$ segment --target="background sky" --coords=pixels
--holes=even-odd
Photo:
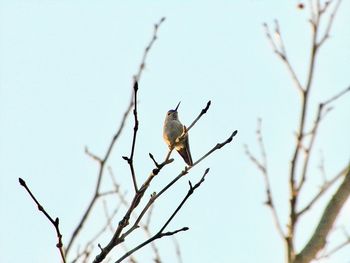
[[[99,166],[84,154],[85,145],[98,156],[103,156],[129,102],[133,75],[137,71],[143,52],[153,33],[153,24],[166,17],[158,33],[158,39],[151,51],[139,87],[139,117],[140,123],[135,156],[135,166],[139,185],[154,167],[148,156],[149,151],[160,161],[167,154],[167,148],[162,138],[162,127],[166,112],[181,101],[179,112],[180,120],[188,126],[208,101],[213,101],[210,110],[189,133],[193,160],[197,159],[217,143],[224,141],[235,129],[239,131],[233,142],[211,156],[193,170],[154,206],[152,232],[156,232],[186,194],[189,180],[196,182],[207,167],[212,168],[205,182],[189,200],[167,229],[172,230],[186,226],[191,230],[175,235],[181,246],[183,262],[284,262],[284,247],[274,227],[270,212],[263,204],[265,195],[262,177],[245,155],[243,145],[248,144],[253,152],[258,152],[255,134],[257,117],[263,118],[263,131],[274,198],[283,224],[287,223],[288,207],[288,172],[300,104],[296,90],[283,64],[273,53],[264,34],[262,22],[273,24],[273,19],[279,19],[289,58],[304,83],[310,47],[310,28],[307,21],[309,14],[307,9],[299,10],[295,1],[252,0],[248,1],[189,1],[178,3],[171,1],[81,1],[0,0],[0,240],[0,262],[59,262],[55,233],[45,217],[39,213],[27,194],[18,184],[18,177],[23,177],[50,214],[59,217],[64,243],[68,240],[92,195]],[[350,41],[350,1],[346,0],[341,5],[329,40],[319,53],[312,92],[310,124],[318,103],[327,99],[349,85]],[[315,194],[323,181],[317,166],[323,156],[327,177],[333,177],[349,160],[350,109],[349,96],[345,96],[337,102],[334,109],[322,124],[311,165],[311,171],[301,203],[306,202]],[[129,118],[126,127],[116,145],[108,164],[130,199],[132,187],[128,165],[120,156],[129,155],[132,137],[133,118]],[[297,250],[308,240],[331,192],[303,219],[297,229]],[[165,169],[154,181],[147,194],[160,189],[184,167],[182,159],[174,153],[175,163]],[[96,206],[76,245],[92,237],[105,218],[101,206]],[[172,239],[163,238],[156,243],[165,262],[176,262]],[[349,263],[350,249],[343,249],[328,262]],[[336,226],[347,225],[349,232],[350,209],[348,201]],[[151,262],[152,254],[148,246],[135,255],[143,262]],[[129,237],[137,242],[126,243],[130,248],[145,238],[140,231]],[[340,231],[335,231],[332,246],[345,239]],[[98,240],[103,247],[110,238],[109,233]],[[103,181],[103,189],[110,189],[111,183],[107,179]],[[111,208],[117,201],[111,197],[107,202]],[[114,222],[114,226],[120,220],[121,212]]]

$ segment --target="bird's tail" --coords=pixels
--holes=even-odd
[[[191,166],[193,165],[193,163],[190,151],[188,140],[186,140],[185,147],[178,148],[176,149],[181,156],[188,165]]]

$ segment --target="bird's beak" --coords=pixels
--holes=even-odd
[[[178,108],[181,102],[181,100],[177,105],[175,109],[176,112]]]

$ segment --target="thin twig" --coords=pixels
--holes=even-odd
[[[149,53],[149,52],[157,39],[157,36],[158,30],[161,25],[165,20],[167,18],[163,17],[159,20],[159,22],[155,24],[154,25],[154,29],[152,37],[149,43],[146,47],[144,51],[138,71],[136,75],[134,75],[134,82],[139,82],[141,77],[142,73],[146,66],[146,60]]]
[[[179,244],[175,236],[172,236],[172,238],[175,248],[177,257],[178,263],[183,263],[181,252]]]
[[[285,235],[282,228],[280,220],[278,216],[277,210],[272,196],[272,192],[267,166],[267,156],[263,140],[262,132],[261,129],[262,121],[259,117],[258,121],[256,133],[257,139],[259,145],[262,161],[259,161],[250,151],[247,145],[244,145],[246,154],[251,161],[261,172],[263,176],[265,187],[266,196],[266,200],[265,204],[270,208],[275,225],[279,235],[284,241]]]
[[[301,94],[305,91],[290,61],[287,56],[286,49],[284,45],[283,39],[280,31],[279,24],[277,20],[275,20],[275,35],[278,36],[279,41],[280,45],[278,46],[276,42],[273,39],[270,32],[268,25],[265,23],[263,25],[265,32],[265,34],[273,50],[276,54],[285,64],[298,90]]]
[[[134,90],[133,95],[134,93],[134,103],[133,101],[134,108],[133,112],[134,116],[134,120],[133,137],[131,150],[130,157],[123,156],[123,159],[127,161],[130,167],[132,178],[134,189],[136,193],[138,190],[135,172],[133,162],[134,153],[135,149],[137,134],[139,123],[137,116],[137,99],[138,83],[136,80],[134,83],[133,91]]]
[[[311,137],[308,145],[304,150],[305,154],[304,159],[303,166],[301,174],[301,179],[298,187],[297,188],[297,192],[300,192],[306,179],[307,171],[311,154],[316,137],[318,129],[319,126],[327,111],[325,111],[325,107],[340,98],[348,92],[350,91],[350,86],[343,90],[322,103],[319,104],[318,109],[314,123],[310,133]]]
[[[182,201],[173,213],[158,232],[158,233],[153,236],[125,254],[119,259],[114,263],[119,263],[132,254],[136,251],[157,239],[161,238],[165,236],[170,236],[174,235],[179,232],[183,231],[187,231],[189,229],[186,227],[182,228],[175,231],[167,232],[163,232],[165,229],[173,219],[188,199],[200,185],[204,182],[206,174],[209,172],[209,168],[207,168],[204,173],[204,174],[198,183],[193,186],[192,185],[190,181],[189,182],[190,187],[187,194],[186,195]]]
[[[327,26],[324,33],[322,37],[317,44],[318,48],[319,47],[324,44],[325,41],[329,38],[329,34],[331,30],[334,20],[336,14],[341,3],[341,0],[337,0],[339,1],[335,1],[336,3],[332,13],[330,15]],[[320,13],[322,14],[325,12],[332,1],[326,1],[324,8],[322,9]]]
[[[38,210],[44,214],[45,216],[50,222],[54,227],[56,232],[58,242],[57,240],[57,242],[56,246],[58,249],[63,262],[65,263],[66,262],[65,255],[63,247],[62,239],[62,235],[59,228],[59,219],[60,218],[56,217],[55,221],[47,212],[34,195],[29,188],[26,183],[22,178],[19,178],[19,182],[21,186],[25,188],[25,189],[31,197],[36,204],[38,208]]]
[[[209,100],[206,105],[206,107],[202,109],[200,113],[197,117],[191,124],[189,127],[187,127],[184,133],[185,134],[183,134],[176,140],[181,140],[186,136],[189,131],[196,123],[208,110],[211,104],[211,101]]]

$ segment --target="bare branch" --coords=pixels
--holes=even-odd
[[[149,43],[146,47],[144,51],[143,56],[141,62],[139,66],[139,69],[136,75],[134,75],[134,82],[139,82],[141,77],[142,73],[146,66],[146,60],[149,53],[149,52],[157,39],[157,36],[158,30],[161,25],[165,20],[167,18],[163,17],[159,20],[159,22],[154,25],[154,28],[153,35]]]
[[[183,263],[182,256],[181,257],[181,252],[179,244],[175,236],[172,236],[172,240],[173,240],[176,251],[177,259],[178,259],[178,263]]]
[[[208,110],[211,104],[211,101],[209,100],[206,105],[206,107],[202,109],[200,113],[197,117],[191,124],[188,128],[185,125],[183,131],[183,132],[176,140],[176,142],[180,142],[181,141],[185,138],[189,131],[197,122]]]
[[[99,163],[103,162],[102,161],[102,159],[96,155],[89,151],[88,147],[86,145],[85,148],[85,153],[91,158]]]
[[[343,96],[348,92],[350,92],[350,86],[348,86],[348,87],[338,93],[332,97],[322,103],[325,106],[332,103],[337,100]]]
[[[317,227],[312,236],[300,253],[296,255],[294,263],[299,263],[310,262],[325,245],[326,243],[326,239],[341,209],[346,201],[350,195],[350,163],[349,163],[345,177],[342,183],[337,190],[331,199],[328,203],[322,215]]]
[[[336,3],[332,13],[330,15],[325,31],[323,35],[317,44],[317,47],[319,47],[329,38],[329,34],[331,30],[334,20],[336,14],[341,3],[341,0],[335,0]],[[326,1],[323,9],[320,10],[320,15],[326,12],[329,6],[333,0],[331,1]]]
[[[297,192],[299,192],[303,186],[304,182],[305,183],[307,171],[311,153],[320,123],[325,115],[325,114],[330,111],[325,111],[325,106],[332,103],[333,102],[340,98],[348,92],[350,91],[350,86],[349,86],[329,99],[319,104],[318,109],[314,123],[310,133],[311,137],[308,146],[304,149],[305,154],[304,159],[303,166],[301,174],[301,179],[298,187],[297,188]]]
[[[67,255],[69,251],[80,232],[88,217],[93,207],[97,200],[99,195],[100,187],[105,165],[117,140],[120,136],[122,132],[126,122],[126,120],[133,106],[134,102],[134,92],[133,92],[128,106],[123,115],[121,122],[117,131],[114,135],[109,145],[104,157],[100,163],[100,164],[95,191],[88,206],[86,210],[74,231],[68,243],[66,250]],[[157,38],[157,32],[159,27],[162,22],[164,22],[165,18],[162,18],[159,23],[155,25],[153,35],[151,40],[147,46],[145,50],[140,64],[139,69],[136,75],[134,75],[134,83],[139,82],[142,74],[145,67],[146,60],[149,52]]]
[[[190,188],[188,192],[182,201],[173,213],[159,231],[155,235],[139,245],[125,254],[119,259],[114,263],[119,263],[139,249],[152,242],[157,239],[161,238],[165,236],[170,236],[182,231],[186,231],[189,229],[186,227],[174,231],[168,232],[163,232],[168,225],[172,220],[188,199],[200,185],[204,182],[206,174],[209,172],[209,168],[207,168],[204,173],[201,179],[196,185],[192,186],[191,182],[189,182]]]
[[[219,143],[210,150],[205,154],[191,166],[189,167],[186,166],[184,170],[160,191],[157,193],[153,193],[150,198],[148,202],[145,206],[136,220],[133,226],[122,235],[120,238],[124,240],[129,234],[139,227],[138,225],[141,220],[147,211],[152,205],[155,201],[157,199],[164,193],[181,178],[185,175],[200,162],[210,155],[211,153],[227,144],[231,142],[233,137],[238,133],[235,130],[227,140],[222,143]]]
[[[344,235],[346,239],[341,243],[336,246],[329,251],[320,256],[319,256],[315,259],[318,260],[325,258],[329,258],[334,254],[343,248],[350,244],[350,237],[345,228],[342,228]]]
[[[257,128],[256,133],[261,155],[261,157],[263,161],[262,162],[258,161],[256,157],[250,152],[248,146],[244,145],[246,154],[249,158],[253,164],[255,164],[258,169],[259,170],[260,170],[263,176],[265,186],[266,196],[267,199],[265,203],[270,209],[272,213],[273,220],[277,229],[278,233],[283,240],[285,239],[285,235],[283,231],[273,199],[272,195],[272,191],[268,174],[267,165],[267,157],[261,130],[262,121],[259,117],[257,124]]]
[[[134,108],[133,112],[134,116],[134,120],[133,137],[131,150],[130,157],[123,156],[123,159],[127,161],[130,167],[132,178],[134,189],[136,193],[138,190],[135,172],[133,162],[134,153],[136,142],[137,133],[138,129],[139,122],[137,116],[137,99],[138,83],[136,80],[134,83],[134,88],[133,86],[134,92],[133,91],[134,97],[134,103],[133,101]]]
[[[303,209],[302,209],[297,213],[299,217],[300,216],[310,209],[312,208],[312,207],[323,195],[332,185],[345,175],[346,171],[347,171],[348,167],[346,167],[340,171],[334,178],[329,181],[325,182],[322,186],[320,190]]]
[[[85,223],[89,215],[99,196],[100,187],[105,165],[110,155],[112,149],[115,143],[119,137],[124,127],[127,118],[132,107],[132,101],[128,106],[124,114],[119,127],[116,133],[113,137],[111,141],[107,151],[102,161],[99,162],[99,166],[100,165],[96,184],[94,193],[87,208],[77,226],[73,232],[73,233],[68,243],[68,245],[66,249],[66,253],[67,255],[69,251],[78,235],[79,235],[80,231]]]
[[[265,31],[266,36],[273,50],[276,54],[285,64],[298,90],[301,94],[305,91],[293,67],[292,66],[290,61],[287,56],[286,49],[284,45],[283,38],[282,38],[279,26],[278,20],[275,20],[275,34],[277,37],[279,41],[279,47],[278,44],[273,39],[270,32],[268,25],[265,23],[263,24]]]
[[[175,183],[179,179],[191,169],[196,165],[203,160],[213,152],[221,148],[228,143],[230,143],[235,135],[238,133],[235,130],[228,139],[224,143],[219,143],[190,167],[186,167],[174,180],[165,187],[157,194],[152,194],[150,201],[148,202],[133,226],[122,235],[121,234],[124,228],[129,224],[129,220],[132,213],[139,203],[154,177],[156,176],[165,165],[169,164],[169,153],[167,154],[167,158],[163,163],[159,164],[158,168],[153,169],[151,173],[135,195],[126,213],[123,218],[119,223],[118,227],[110,241],[95,258],[94,263],[101,262],[114,247],[123,242],[127,235],[139,227],[138,224],[141,219],[154,201],[157,198],[161,195]]]
[[[48,214],[44,208],[37,199],[31,191],[24,180],[21,178],[19,178],[19,182],[21,186],[25,188],[25,189],[31,197],[36,204],[38,208],[38,210],[44,214],[45,216],[50,222],[54,227],[56,232],[58,242],[57,242],[56,246],[58,249],[63,262],[65,263],[66,261],[63,246],[62,239],[62,235],[59,228],[59,219],[57,216],[55,220]]]
[[[209,100],[206,105],[206,107],[202,109],[200,113],[197,117],[186,130],[186,133],[190,132],[189,131],[196,123],[208,110],[211,104],[211,101]],[[185,137],[186,134],[184,134],[180,137]]]

